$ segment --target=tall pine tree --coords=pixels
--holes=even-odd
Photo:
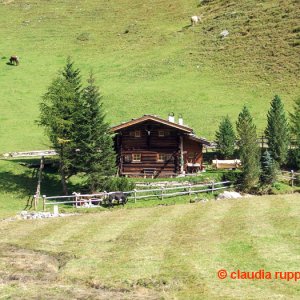
[[[289,128],[283,104],[279,96],[276,95],[272,101],[270,109],[268,113],[267,127],[265,131],[266,138],[267,136],[269,150],[272,157],[281,167],[286,161],[288,152],[289,140]]]
[[[67,195],[67,180],[73,173],[73,165],[70,159],[70,154],[72,151],[72,141],[73,119],[73,115],[75,108],[74,99],[77,97],[72,84],[64,78],[60,77],[53,81],[42,99],[42,103],[40,105],[40,119],[38,123],[45,128],[46,133],[48,136],[52,145],[53,149],[55,149],[59,155],[61,180],[63,188],[63,192]]]
[[[297,99],[296,99],[294,107],[294,112],[290,114],[291,122],[291,129],[292,135],[295,140],[295,147],[294,154],[295,164],[298,169],[300,169],[300,98],[299,98]]]
[[[91,192],[97,191],[107,179],[107,177],[114,175],[116,172],[116,158],[114,150],[112,136],[109,131],[109,126],[105,119],[105,114],[103,110],[103,105],[101,101],[101,97],[92,74],[91,74],[88,80],[88,86],[83,89],[80,104],[74,116],[74,122],[73,139],[76,146],[75,155],[75,163],[78,171],[86,173],[89,188]]]
[[[226,159],[232,158],[235,148],[235,139],[236,139],[234,131],[233,126],[229,118],[229,116],[225,116],[227,117],[223,118],[219,125],[219,129],[216,133],[216,138],[217,148],[221,158]]]
[[[253,120],[250,113],[248,109],[244,106],[243,111],[239,114],[237,124],[238,142],[240,157],[242,163],[243,173],[242,183],[242,187],[245,191],[249,191],[256,186],[259,180],[260,172],[260,150],[257,141],[256,127],[253,123]]]
[[[76,173],[76,164],[74,164],[74,153],[76,148],[73,137],[74,127],[74,114],[77,110],[79,104],[81,100],[81,81],[79,69],[74,69],[74,64],[69,57],[64,68],[60,73],[58,77],[53,81],[42,99],[42,102],[40,106],[40,117],[39,124],[44,127],[53,147],[59,154],[61,180],[64,193],[67,194],[67,181],[69,177]]]

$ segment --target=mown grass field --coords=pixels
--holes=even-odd
[[[300,212],[299,195],[276,196],[256,197],[240,200],[211,201],[205,204],[181,204],[162,207],[117,210],[49,220],[0,222],[1,245],[0,292],[2,299],[221,299],[298,299],[300,290],[299,282],[280,280],[249,280],[217,279],[218,269],[225,269],[229,272],[238,270],[247,271],[256,271],[263,269],[270,272],[281,271],[300,271],[299,220]]]
[[[38,117],[41,96],[57,73],[64,65],[67,56],[71,56],[82,71],[83,82],[92,68],[102,91],[108,120],[113,124],[146,114],[157,114],[165,118],[169,112],[182,113],[186,122],[200,135],[212,140],[221,116],[228,114],[235,120],[243,105],[248,105],[260,130],[264,127],[269,104],[275,94],[280,94],[289,111],[294,99],[299,96],[299,25],[298,18],[300,9],[297,1],[269,1],[258,2],[253,0],[225,2],[218,0],[199,7],[197,0],[175,0],[171,2],[163,0],[137,1],[130,0],[114,1],[43,1],[1,0],[0,5],[1,38],[0,61],[0,112],[0,152],[48,148],[48,142],[42,131],[34,122]],[[11,54],[20,55],[20,66],[14,67],[6,64]],[[203,15],[203,22],[195,27],[190,27],[190,15]],[[218,34],[226,28],[230,33],[227,39],[220,39]]]
[[[102,1],[22,0],[0,0],[1,45],[0,58],[0,152],[45,149],[49,147],[48,140],[35,122],[38,117],[41,97],[59,70],[64,66],[67,56],[71,56],[82,71],[83,82],[92,68],[103,93],[103,99],[108,121],[113,124],[146,114],[157,114],[165,118],[169,112],[182,113],[186,123],[193,127],[198,135],[212,139],[221,117],[228,114],[235,120],[243,105],[248,106],[260,131],[264,129],[269,103],[275,94],[280,94],[288,111],[299,94],[299,5],[297,1],[212,1],[209,5],[199,6],[197,0]],[[218,269],[254,271],[261,269],[268,271],[299,271],[299,194],[294,195],[262,197],[234,201],[210,202],[206,204],[187,204],[188,199],[179,200],[180,204],[167,206],[117,209],[71,217],[36,221],[0,221],[0,299],[218,299],[296,299],[300,292],[299,283],[282,281],[247,281],[219,280],[216,275]],[[24,208],[29,196],[34,194],[37,181],[31,170],[15,161],[0,160],[0,218],[12,216]],[[46,173],[41,191],[47,195],[60,194],[59,177],[53,173]],[[203,23],[195,27],[189,27],[189,16],[203,14]],[[21,65],[16,67],[6,64],[11,54],[20,55]],[[225,29],[229,30],[230,36],[222,41],[218,34]],[[78,189],[73,182],[72,191]]]

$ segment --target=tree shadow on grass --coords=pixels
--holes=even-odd
[[[14,160],[10,161],[17,164],[22,165],[21,170],[18,166],[18,172],[15,173],[11,171],[0,171],[0,192],[9,193],[17,195],[21,198],[26,198],[27,206],[25,202],[23,206],[29,207],[33,200],[33,196],[36,192],[38,180],[38,168],[31,168],[23,164],[31,164],[36,162],[37,160],[32,159],[30,160],[22,160]],[[40,194],[50,196],[63,195],[62,190],[60,178],[57,169],[52,167],[47,167],[43,172],[42,176],[41,189]],[[69,191],[79,191],[81,186],[69,183],[68,186]]]

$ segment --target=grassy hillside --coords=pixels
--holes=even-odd
[[[147,113],[158,114],[165,118],[170,111],[183,114],[186,122],[195,128],[199,135],[212,139],[220,117],[228,113],[235,120],[244,103],[248,105],[260,129],[264,127],[266,111],[274,94],[280,94],[288,109],[299,94],[299,21],[299,2],[290,0],[282,1],[228,1],[216,0],[198,7],[199,0],[163,0],[135,1],[131,0],[113,1],[63,1],[1,0],[0,5],[1,40],[0,59],[0,152],[44,148],[48,146],[42,131],[33,121],[38,117],[38,106],[41,96],[64,63],[67,56],[71,55],[82,72],[83,80],[87,77],[89,70],[93,69],[103,93],[109,121],[113,124]],[[14,67],[6,64],[11,54],[18,54],[22,60],[20,66]],[[190,15],[203,14],[203,22],[195,27],[190,27]],[[230,33],[227,39],[220,39],[218,34],[226,28]]]
[[[0,248],[0,273],[1,277],[0,294],[3,298],[10,299],[190,299],[277,299],[298,299],[299,291],[299,282],[283,280],[247,280],[217,279],[217,272],[220,268],[229,271],[257,271],[263,269],[267,272],[284,271],[299,271],[299,237],[300,233],[299,222],[300,208],[298,195],[249,198],[241,200],[214,201],[204,204],[191,204],[163,207],[132,209],[123,209],[107,212],[47,220],[30,221],[0,222],[1,243]]]

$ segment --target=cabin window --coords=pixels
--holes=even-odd
[[[141,137],[141,131],[140,130],[136,130],[134,131],[130,131],[129,135],[133,137]]]
[[[130,163],[132,159],[132,155],[130,154],[125,154],[124,157],[124,162],[126,163]]]
[[[173,160],[173,158],[172,154],[160,153],[158,155],[158,161],[166,162],[167,161]]]
[[[161,137],[169,136],[170,134],[171,133],[167,130],[159,130],[158,132],[158,136]]]
[[[136,153],[132,154],[132,161],[135,162],[140,162],[141,160],[141,154],[139,153]]]

